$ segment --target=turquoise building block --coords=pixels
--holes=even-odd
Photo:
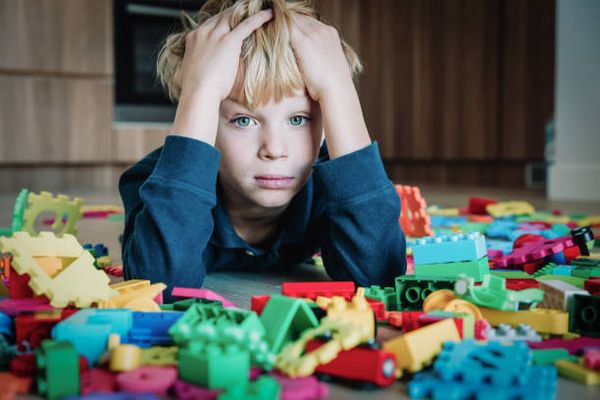
[[[480,232],[473,232],[466,234],[456,234],[422,238],[415,241],[413,248],[414,265],[445,263],[478,260],[486,256],[487,252],[485,238]]]
[[[481,282],[486,274],[490,274],[488,257],[484,257],[478,260],[460,262],[414,265],[415,276],[420,277],[438,277],[457,278],[459,275],[464,274],[472,278],[477,282]]]
[[[568,265],[558,265],[554,267],[553,267],[551,271],[551,274],[569,276],[571,276],[574,268],[572,266]]]
[[[132,327],[132,311],[128,309],[90,309],[82,309],[68,318],[56,324],[52,330],[52,338],[61,341],[68,341],[72,343],[79,354],[85,356],[89,366],[95,365],[102,354],[106,351],[109,335],[114,333],[120,335],[124,343]]]

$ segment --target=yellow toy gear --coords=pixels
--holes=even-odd
[[[38,194],[34,193],[29,193],[28,198],[28,205],[24,213],[22,230],[27,232],[31,235],[36,235],[39,233],[35,227],[36,220],[38,216],[45,212],[50,212],[54,213],[54,222],[50,228],[58,236],[65,234],[77,235],[76,222],[82,218],[82,212],[83,200],[77,197],[72,199],[68,196],[60,194],[55,197],[50,192],[42,191]],[[62,222],[65,216],[67,221]]]

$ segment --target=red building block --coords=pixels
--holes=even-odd
[[[78,311],[78,309],[64,309],[59,312],[42,312],[34,314],[23,314],[15,317],[15,334],[17,346],[20,351],[24,351],[28,348],[23,344],[27,341],[29,349],[33,349],[38,348],[43,340],[51,337],[51,329],[59,322]]]
[[[31,388],[33,378],[27,377],[21,377],[8,372],[0,372],[0,386],[1,390],[0,395],[0,399],[5,400],[13,399],[17,398],[17,395],[29,393]]]
[[[319,296],[329,297],[338,296],[342,296],[348,301],[352,298],[355,293],[355,284],[351,281],[321,281],[319,282],[284,282],[282,285],[282,294],[286,296],[298,298],[308,298],[314,300]]]
[[[251,310],[255,312],[260,316],[266,304],[270,298],[270,296],[266,295],[262,295],[264,296],[252,296],[251,299]]]
[[[374,313],[377,320],[378,321],[386,321],[387,317],[385,308],[385,304],[382,302],[374,299],[366,298],[366,299]]]
[[[469,199],[467,210],[467,214],[478,215],[488,215],[486,208],[488,205],[497,203],[497,200],[493,199],[473,197]]]
[[[564,249],[563,253],[567,262],[567,264],[569,264],[574,260],[580,257],[581,255],[581,251],[579,247],[577,246],[573,246]]]
[[[427,206],[425,200],[421,195],[419,187],[414,186],[394,185],[397,193],[401,200],[401,211],[399,221],[402,229],[406,236],[414,237],[434,236],[431,227],[431,220],[426,211]]]
[[[392,311],[387,313],[388,315],[387,322],[391,325],[395,327],[402,327],[403,331],[406,332],[417,329],[418,327],[418,318],[425,313],[421,311],[407,311],[403,312],[399,311]]]
[[[10,362],[10,371],[14,374],[21,377],[35,377],[37,371],[36,358],[35,353],[27,353],[14,357]]]
[[[511,290],[522,290],[530,288],[539,288],[539,283],[536,279],[532,278],[506,278],[506,289]]]
[[[594,278],[587,279],[584,283],[584,289],[589,292],[592,296],[600,296],[600,278],[598,278],[594,277]]]

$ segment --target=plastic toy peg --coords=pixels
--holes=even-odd
[[[218,396],[221,391],[220,389],[209,389],[198,386],[187,382],[182,380],[177,380],[174,386],[174,390],[177,400],[217,400]]]
[[[514,311],[528,309],[536,306],[539,302],[543,300],[544,292],[539,289],[527,289],[519,291],[506,290],[505,279],[494,275],[489,274],[484,277],[483,283],[479,286],[474,286],[474,279],[466,276],[461,276],[456,282],[454,288],[454,293],[461,298],[477,305],[507,311]]]
[[[429,216],[426,211],[427,205],[425,199],[421,196],[420,189],[415,186],[394,185],[401,201],[401,210],[399,222],[404,233],[409,237],[415,237],[434,236],[431,227],[431,221]]]
[[[600,296],[593,296],[577,294],[572,295],[572,303],[570,304],[569,321],[569,331],[575,333],[590,337],[600,337]]]
[[[218,294],[208,289],[186,288],[180,287],[176,287],[172,289],[171,295],[176,298],[201,298],[211,300],[216,300],[221,302],[224,307],[237,307],[235,304]]]
[[[13,399],[17,397],[17,395],[23,395],[29,393],[31,388],[32,378],[26,377],[20,377],[8,372],[0,372],[0,386],[2,389],[2,394],[0,395],[2,399]]]
[[[80,384],[79,357],[75,349],[71,343],[51,340],[44,340],[36,351],[37,377],[37,387],[40,394],[44,395],[48,399],[58,399],[65,396],[80,394]]]
[[[460,336],[455,324],[451,319],[445,319],[386,341],[383,344],[383,349],[395,354],[398,362],[398,368],[396,372],[397,378],[402,375],[404,370],[415,372],[419,371],[431,363],[441,350],[443,342],[452,341],[460,342]]]
[[[468,202],[467,213],[473,215],[488,215],[486,207],[492,204],[496,204],[498,201],[494,199],[474,197],[471,197]]]
[[[81,373],[80,377],[81,381],[81,395],[86,395],[98,392],[114,392],[116,388],[116,380],[115,375],[103,369],[97,368],[93,368]]]
[[[28,204],[23,215],[23,225],[22,230],[27,232],[31,235],[37,235],[36,222],[40,215],[50,212],[55,213],[54,222],[51,228],[52,232],[57,232],[57,236],[61,236],[65,234],[77,235],[76,222],[82,217],[81,210],[83,203],[82,198],[74,198],[72,199],[65,195],[60,194],[55,197],[49,192],[43,191],[38,194],[34,193],[28,193]]]
[[[105,273],[96,269],[93,264],[93,258],[89,252],[85,252],[74,236],[66,234],[60,239],[50,232],[42,232],[36,237],[29,236],[26,232],[15,232],[11,238],[0,237],[0,251],[13,253],[12,267],[18,274],[28,274],[30,278],[29,285],[35,294],[42,294],[50,299],[50,304],[56,307],[64,307],[73,302],[78,307],[86,307],[109,298],[115,294],[108,286],[109,280]],[[56,256],[64,259],[64,267],[61,272],[52,279],[34,259],[38,256]]]
[[[447,263],[478,260],[486,256],[487,252],[485,238],[479,231],[466,234],[462,233],[417,239],[412,247],[415,266],[430,264]]]
[[[486,207],[486,212],[496,218],[508,216],[521,215],[525,215],[534,214],[535,210],[533,206],[529,203],[524,201],[512,201],[508,202],[500,202],[493,204],[488,204]]]
[[[539,282],[539,288],[544,291],[544,299],[538,306],[542,308],[554,309],[566,311],[570,311],[570,305],[575,294],[588,295],[586,291],[577,287],[561,281],[555,280],[544,280]]]
[[[579,363],[566,360],[558,360],[555,364],[559,374],[582,383],[586,385],[600,385],[600,372],[594,370],[586,367],[585,365]]]
[[[493,326],[499,326],[502,322],[515,327],[522,323],[530,325],[533,329],[539,333],[545,333],[549,334],[562,335],[568,332],[569,318],[569,314],[563,311],[547,309],[537,308],[527,311],[503,311],[484,307],[480,307],[483,317]]]
[[[121,344],[111,349],[109,370],[114,372],[130,371],[139,368],[141,363],[141,349],[137,346],[129,344]]]
[[[252,296],[251,299],[251,310],[255,312],[258,316],[260,316],[263,310],[270,298],[271,297],[267,295],[263,295],[261,296]]]
[[[306,298],[314,300],[319,296],[327,297],[340,296],[344,297],[347,301],[351,299],[355,292],[355,284],[351,281],[321,281],[319,282],[286,282],[282,283],[282,295],[290,297],[301,298]]]
[[[166,396],[167,392],[175,383],[177,379],[177,369],[173,367],[144,366],[131,371],[123,372],[117,375],[116,380],[119,390],[131,393],[153,393],[159,396]]]

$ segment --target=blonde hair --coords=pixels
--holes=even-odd
[[[267,8],[273,8],[273,18],[244,40],[241,51],[240,62],[243,78],[241,101],[251,109],[270,98],[278,101],[282,98],[304,88],[302,76],[290,43],[290,25],[294,14],[306,15],[321,20],[310,0],[208,0],[194,16],[183,13],[184,31],[167,36],[159,54],[157,64],[157,76],[172,102],[177,102],[181,92],[181,82],[176,82],[175,75],[181,65],[185,50],[185,36],[213,16],[232,8],[230,24],[233,29],[247,17]],[[357,54],[342,38],[341,44],[355,84],[363,68]]]

